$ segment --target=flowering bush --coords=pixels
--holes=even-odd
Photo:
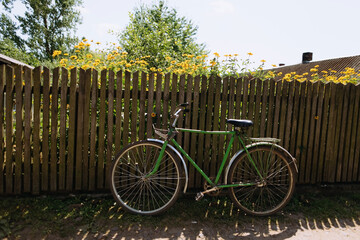
[[[181,59],[176,59],[169,56],[165,56],[166,61],[162,68],[149,67],[148,60],[151,56],[145,56],[134,59],[130,59],[126,51],[122,51],[122,48],[114,43],[110,44],[104,49],[90,50],[90,44],[101,45],[101,42],[93,42],[89,43],[87,39],[83,39],[80,43],[76,45],[71,53],[63,53],[60,51],[54,51],[53,56],[57,65],[69,69],[76,68],[74,67],[85,69],[92,68],[97,70],[110,69],[115,71],[124,70],[132,72],[139,71],[160,73],[162,74],[167,73],[201,75],[217,74],[221,76],[237,76],[249,74],[258,75],[262,72],[265,60],[256,68],[252,67],[254,63],[250,61],[250,57],[254,54],[248,52],[246,60],[238,60],[238,54],[232,54],[224,55],[224,60],[218,53],[214,53],[212,59],[207,55],[201,55],[183,54]]]
[[[292,81],[294,80],[302,82],[308,80],[312,82],[319,81],[325,82],[330,82],[346,84],[351,83],[356,84],[360,83],[360,71],[356,72],[354,68],[346,67],[344,71],[338,72],[332,69],[324,70],[319,72],[319,65],[316,65],[307,72],[300,74],[294,72],[283,74],[282,72],[268,71],[265,76],[265,78],[279,78],[285,81]]]
[[[264,79],[273,78],[285,81],[304,81],[308,80],[313,81],[332,82],[345,84],[350,83],[356,84],[360,82],[360,72],[356,72],[353,68],[346,67],[340,74],[333,70],[323,71],[319,72],[319,65],[317,65],[308,72],[300,74],[294,72],[283,74],[282,72],[270,71],[264,71],[263,67],[266,61],[262,59],[259,66],[254,67],[255,63],[250,60],[252,53],[247,53],[247,58],[239,59],[239,54],[227,54],[222,57],[216,51],[211,58],[207,55],[199,55],[183,54],[181,59],[176,59],[169,56],[165,56],[165,64],[160,68],[149,67],[148,60],[151,56],[144,56],[135,59],[131,59],[126,51],[122,51],[122,48],[114,43],[110,44],[104,49],[90,50],[91,44],[99,46],[100,42],[93,42],[89,43],[87,39],[83,39],[80,43],[75,46],[71,53],[63,53],[58,50],[53,52],[53,57],[57,65],[68,69],[77,68],[87,69],[92,68],[100,71],[104,69],[110,69],[114,71],[124,70],[131,72],[139,71],[148,72],[153,72],[163,74],[168,73],[198,75],[208,75],[215,74],[222,77],[229,76],[237,77],[250,75],[257,78]]]

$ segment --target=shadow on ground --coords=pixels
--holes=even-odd
[[[343,238],[355,239],[360,230],[360,195],[350,193],[343,196],[327,196],[316,194],[296,194],[284,211],[270,217],[256,217],[248,216],[236,209],[227,197],[208,197],[199,202],[193,201],[193,195],[187,195],[180,198],[170,210],[161,216],[149,217],[140,216],[127,213],[114,204],[113,199],[109,196],[102,196],[42,197],[2,198],[0,206],[0,238],[9,239],[144,239],[290,239],[316,239],[316,234],[328,240]]]

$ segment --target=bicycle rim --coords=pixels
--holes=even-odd
[[[180,167],[174,154],[169,151],[165,151],[163,158],[161,160],[161,164],[158,170],[154,175],[147,176],[153,169],[160,153],[162,145],[145,141],[133,144],[124,149],[118,156],[115,161],[111,170],[111,189],[114,197],[125,209],[134,213],[146,215],[153,215],[161,213],[170,207],[176,200],[179,194],[181,182],[180,171]]]
[[[270,215],[278,211],[287,204],[293,193],[295,181],[293,165],[291,166],[284,155],[279,151],[268,146],[259,146],[248,151],[257,168],[257,172],[254,166],[249,160],[247,154],[241,154],[231,167],[229,182],[233,184],[240,183],[249,183],[254,185],[232,188],[230,190],[230,195],[235,204],[241,209],[250,214],[254,215],[263,216]],[[258,172],[262,175],[263,179],[259,176]]]

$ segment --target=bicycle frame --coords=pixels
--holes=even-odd
[[[171,138],[170,142],[175,146],[177,150],[185,156],[191,164],[204,178],[211,186],[219,188],[224,188],[244,186],[251,186],[259,183],[240,183],[234,184],[218,185],[221,175],[223,171],[235,138],[238,137],[239,140],[243,148],[246,152],[249,160],[256,170],[261,180],[263,179],[256,165],[250,155],[242,138],[240,133],[237,131],[205,131],[193,129],[175,128],[174,130],[182,132],[195,133],[203,134],[222,135],[231,135],[231,137],[224,156],[223,157],[221,164],[216,176],[215,181],[212,181],[203,171],[189,155],[180,145],[174,138]],[[159,155],[158,159],[152,172],[147,175],[149,176],[155,174],[159,167],[166,148],[170,141],[166,140],[163,145]],[[170,127],[169,137],[173,133]]]

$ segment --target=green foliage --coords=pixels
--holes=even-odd
[[[11,19],[3,14],[1,19],[2,23],[6,23],[6,29],[0,33],[0,37],[4,39],[5,37],[11,39],[17,47],[32,53],[40,60],[52,60],[52,55],[55,50],[59,49],[63,50],[68,49],[73,46],[78,39],[75,36],[75,28],[76,24],[80,23],[80,13],[74,8],[81,4],[82,0],[22,0],[22,2],[25,6],[26,10],[23,16],[17,15],[14,16],[18,23],[11,21]],[[13,0],[3,1],[3,5],[8,12],[11,12]],[[20,30],[22,35],[18,34]]]
[[[8,56],[17,60],[33,66],[36,66],[40,64],[40,62],[31,54],[29,54],[24,51],[20,49],[15,46],[15,43],[9,39],[0,40],[0,53],[4,55]]]
[[[169,67],[169,62],[165,57],[176,59],[180,61],[184,58],[184,54],[191,54],[197,56],[206,54],[205,48],[204,44],[197,44],[195,36],[197,32],[197,27],[193,26],[192,22],[183,17],[179,17],[175,9],[170,9],[165,5],[164,1],[160,1],[152,6],[147,6],[143,5],[138,8],[132,13],[130,13],[130,22],[123,32],[118,33],[119,42],[124,51],[128,52],[128,59],[135,59],[149,55],[148,64],[148,68],[164,68]]]

